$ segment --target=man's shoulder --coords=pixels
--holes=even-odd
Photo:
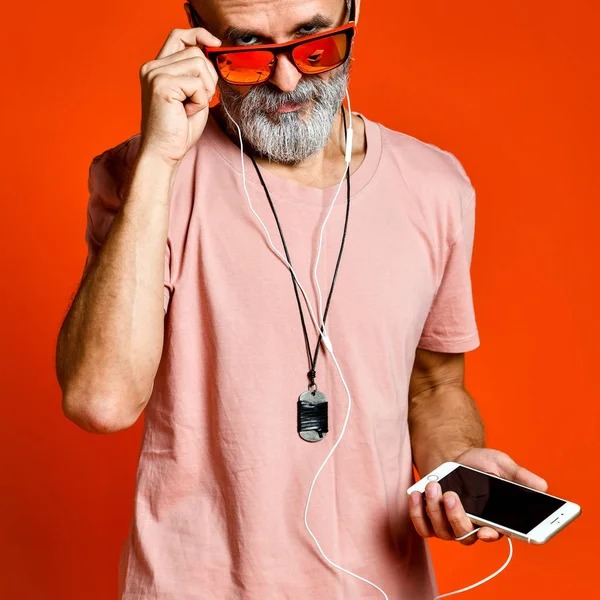
[[[91,165],[101,164],[108,169],[125,170],[130,170],[139,152],[141,140],[141,133],[138,132],[118,143],[106,149],[93,157]]]
[[[380,128],[383,151],[389,161],[398,168],[406,184],[413,193],[419,195],[438,191],[453,189],[457,195],[466,200],[472,197],[474,192],[471,180],[462,164],[453,153],[434,144],[423,140],[402,131],[392,129],[381,123],[373,122]]]
[[[141,139],[141,133],[137,132],[124,140],[106,149],[92,158],[89,169],[88,186],[90,193],[93,191],[102,199],[104,204],[113,204],[115,209],[123,200],[123,191],[129,179],[132,167],[139,152]]]

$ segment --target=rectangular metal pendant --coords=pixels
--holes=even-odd
[[[297,407],[297,429],[300,436],[303,440],[310,442],[314,442],[322,440],[328,431],[328,404],[326,396],[321,392],[317,390],[313,391],[308,390],[299,396]]]

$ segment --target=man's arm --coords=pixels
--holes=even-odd
[[[422,477],[444,462],[453,460],[468,448],[484,447],[485,441],[484,424],[475,403],[464,387],[465,362],[463,353],[446,353],[429,351],[421,348],[417,348],[409,389],[409,403],[408,418],[414,464]]]
[[[164,332],[164,265],[172,187],[177,169],[142,151],[133,165],[130,185],[99,254],[84,275],[80,287],[61,328],[56,348],[56,365],[57,377],[63,393],[63,411],[67,417],[85,430],[96,433],[109,433],[127,428],[135,422],[148,402],[162,353]]]

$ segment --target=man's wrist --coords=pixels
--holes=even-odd
[[[456,444],[447,444],[442,447],[429,446],[426,451],[413,451],[414,461],[414,465],[422,478],[445,462],[454,462],[462,454],[468,450],[485,447],[479,444],[461,442]]]
[[[167,159],[148,148],[141,146],[135,161],[134,166],[146,170],[159,173],[162,176],[170,176],[174,177],[181,161],[175,161]]]

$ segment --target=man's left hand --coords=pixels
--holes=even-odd
[[[466,514],[459,497],[455,492],[448,491],[443,494],[439,482],[429,482],[426,487],[427,501],[426,508],[421,492],[413,492],[409,499],[409,514],[418,533],[423,537],[437,537],[444,540],[453,540],[472,531],[475,527]],[[507,454],[497,450],[486,448],[471,448],[458,456],[453,461],[546,493],[548,486],[545,480],[515,463]],[[463,545],[471,545],[479,539],[490,542],[499,540],[504,535],[491,527],[484,526],[476,533],[460,541]]]

